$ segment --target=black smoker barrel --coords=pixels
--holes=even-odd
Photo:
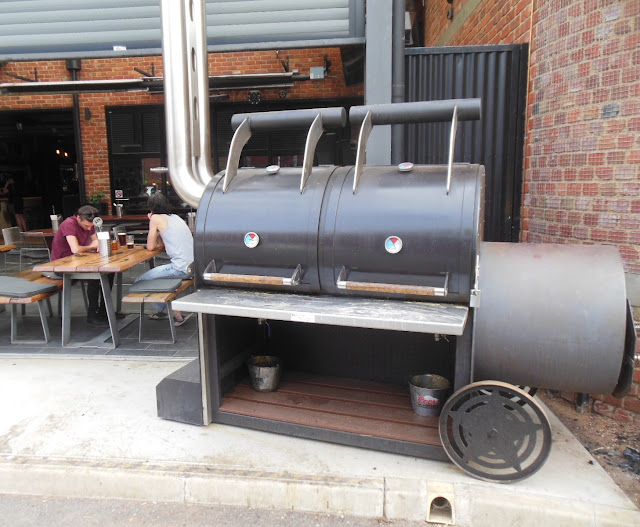
[[[240,169],[225,194],[222,179],[210,182],[200,203],[207,211],[198,233],[197,261],[200,269],[207,269],[205,281],[210,284],[224,283],[238,287],[391,298],[437,298],[445,302],[468,302],[474,276],[481,217],[481,199],[484,171],[479,165],[456,165],[449,195],[445,192],[446,166],[420,166],[404,173],[396,167],[365,167],[357,193],[352,192],[354,167],[315,167],[302,194],[298,191],[302,169],[284,168],[272,174],[266,169]],[[299,267],[299,278],[284,285],[282,280],[293,277]]]

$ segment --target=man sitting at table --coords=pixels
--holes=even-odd
[[[160,246],[164,245],[165,251],[171,260],[169,264],[158,266],[140,275],[135,281],[174,277],[188,278],[188,268],[194,259],[193,236],[185,221],[177,215],[171,213],[171,205],[165,196],[159,191],[150,196],[148,203],[149,211],[148,216],[150,221],[147,242],[147,250],[153,250]],[[153,304],[158,312],[149,316],[154,320],[166,320],[168,316],[164,311],[166,306],[162,304]],[[179,311],[173,310],[176,326],[182,325],[186,319]]]
[[[98,242],[93,220],[98,213],[97,209],[88,205],[79,208],[76,214],[63,221],[55,235],[52,243],[51,258],[55,260],[76,254],[87,252],[98,252]],[[103,325],[108,324],[105,305],[101,292],[100,281],[91,279],[87,281],[87,300],[88,304],[87,323],[93,325]],[[109,283],[113,284],[113,274],[108,274]],[[117,314],[118,319],[125,315]]]

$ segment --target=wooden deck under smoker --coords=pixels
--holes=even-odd
[[[438,430],[438,418],[418,416],[412,409],[408,387],[357,380],[289,372],[283,377],[276,392],[262,393],[252,389],[247,378],[223,397],[220,411],[293,424],[435,446],[441,446]]]

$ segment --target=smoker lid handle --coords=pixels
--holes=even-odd
[[[284,286],[295,286],[299,285],[302,273],[301,263],[297,265],[290,278],[286,277],[261,275],[234,274],[232,273],[221,273],[217,272],[216,267],[215,260],[212,260],[203,273],[203,280],[211,282],[226,282],[231,283],[254,284]]]
[[[336,285],[338,289],[347,290],[353,290],[367,292],[374,292],[390,294],[398,294],[422,296],[435,296],[446,297],[448,294],[449,280],[449,273],[446,273],[443,287],[438,287],[411,285],[396,284],[373,282],[368,282],[350,281],[346,280],[347,274],[347,268],[343,266],[337,280]]]
[[[349,119],[351,126],[358,126],[363,122],[368,112],[371,112],[372,125],[409,124],[432,122],[447,122],[453,118],[454,110],[457,106],[458,120],[481,120],[481,98],[474,99],[457,99],[400,103],[383,104],[351,107],[349,113]]]
[[[250,128],[251,132],[303,129],[308,128],[319,115],[324,128],[344,128],[347,122],[346,111],[344,107],[331,107],[329,108],[322,108],[249,113],[237,114],[233,115],[231,121],[231,125],[234,132],[248,117],[250,120]]]

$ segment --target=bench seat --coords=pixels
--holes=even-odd
[[[154,343],[162,342],[171,343],[176,343],[175,323],[170,303],[182,293],[190,289],[194,286],[194,279],[184,279],[175,291],[159,292],[151,292],[129,293],[123,297],[122,302],[132,303],[136,303],[140,304],[139,337],[139,342]],[[143,326],[144,314],[144,305],[149,303],[162,304],[166,304],[166,310],[170,324],[172,337],[171,341],[167,341],[155,339],[150,339],[144,336]]]
[[[25,305],[36,303],[38,308],[44,335],[44,344],[50,340],[50,333],[46,315],[42,301],[47,300],[50,316],[52,316],[52,311],[50,301],[50,297],[62,290],[63,285],[62,280],[56,280],[45,277],[39,272],[30,270],[26,270],[11,276],[24,280],[45,285],[56,285],[55,290],[40,293],[29,296],[16,297],[8,296],[0,296],[0,305],[11,305],[11,343],[42,343],[42,340],[24,339],[18,335],[18,306],[27,306]]]

